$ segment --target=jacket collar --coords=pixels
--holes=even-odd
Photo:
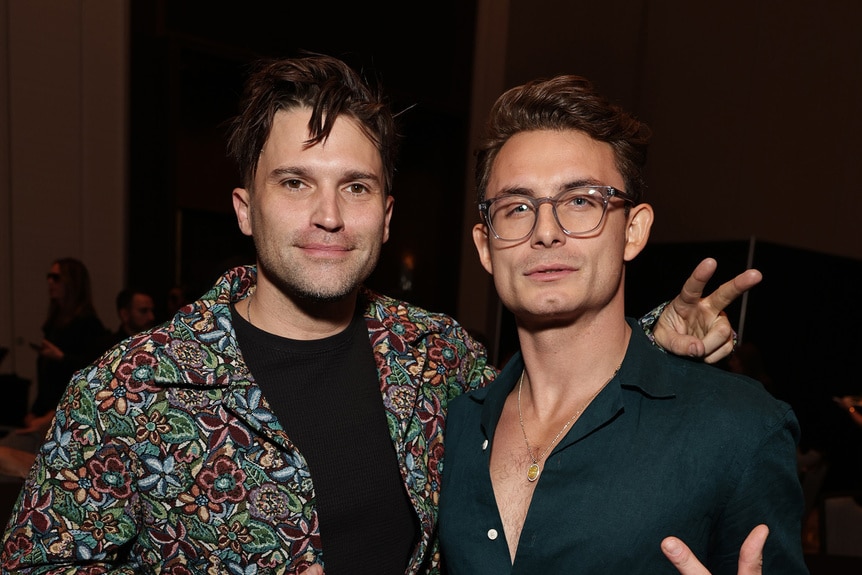
[[[193,387],[225,387],[250,377],[240,352],[235,357],[223,358],[224,352],[239,349],[231,317],[231,306],[251,295],[255,289],[257,274],[256,266],[243,266],[228,270],[202,298],[179,310],[161,333],[153,333],[164,345],[155,350],[157,361],[155,381],[163,386],[182,385]],[[363,288],[359,299],[367,304],[364,312],[373,346],[385,337],[395,349],[403,352],[436,328],[427,314],[420,313],[403,302]]]
[[[151,333],[155,346],[154,384],[166,388],[182,387],[211,390],[220,396],[223,404],[257,431],[269,437],[278,444],[289,446],[290,442],[261,393],[244,361],[232,323],[231,306],[252,294],[256,286],[257,270],[255,266],[243,266],[228,270],[202,298],[182,308],[166,326]],[[371,343],[377,357],[386,357],[387,366],[378,364],[378,369],[399,370],[403,373],[423,373],[427,358],[418,342],[439,329],[428,313],[400,301],[363,288],[359,300],[365,303],[364,313]],[[401,425],[396,438],[398,445],[403,440],[415,408],[418,392],[417,385],[397,386],[398,401],[386,402],[387,408]],[[381,373],[381,387],[384,379]]]

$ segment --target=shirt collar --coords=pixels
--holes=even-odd
[[[625,406],[625,390],[635,391],[649,399],[661,399],[674,397],[676,393],[663,357],[667,353],[662,351],[649,340],[635,319],[626,318],[632,329],[632,335],[622,364],[614,382],[621,390],[607,407],[614,411]],[[483,405],[482,412],[482,425],[487,437],[493,437],[495,429],[507,397],[513,391],[524,368],[523,358],[519,350],[512,357],[495,380],[489,385],[471,393],[468,399]]]

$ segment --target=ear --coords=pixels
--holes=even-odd
[[[489,274],[493,275],[493,267],[490,255],[490,244],[489,230],[485,224],[477,223],[472,230],[473,240],[478,253],[479,259],[483,267]]]
[[[649,236],[654,216],[653,208],[648,204],[639,204],[630,208],[627,222],[626,235],[626,242],[624,250],[624,261],[628,262],[634,259],[642,250],[646,246]]]
[[[243,235],[252,236],[252,224],[250,214],[250,193],[244,188],[235,188],[232,193],[232,202],[237,218],[239,227]]]
[[[394,204],[394,197],[387,194],[385,202],[384,225],[382,242],[384,243],[389,240],[390,228],[390,221],[392,216]]]

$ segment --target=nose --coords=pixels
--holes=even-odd
[[[315,204],[312,214],[312,222],[315,226],[331,232],[337,231],[343,228],[344,223],[338,190],[322,190],[316,195]]]
[[[566,236],[556,218],[552,202],[545,202],[540,204],[536,214],[536,221],[532,236],[532,244],[535,246],[543,246],[548,247],[557,244],[565,243]]]

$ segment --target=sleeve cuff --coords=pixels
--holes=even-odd
[[[666,351],[655,339],[653,330],[656,323],[666,307],[670,304],[670,299],[655,308],[639,319],[638,322],[650,342],[656,347],[662,351]]]

